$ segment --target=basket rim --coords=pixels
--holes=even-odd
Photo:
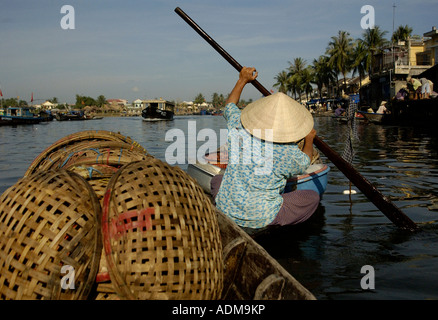
[[[149,154],[146,149],[137,142],[130,137],[122,135],[120,132],[116,132],[107,130],[86,130],[82,131],[79,131],[68,135],[56,141],[45,149],[34,159],[29,167],[25,172],[24,176],[28,176],[35,172],[36,169],[45,158],[50,154],[55,151],[60,149],[64,146],[73,142],[85,141],[89,140],[92,141],[97,139],[103,141],[117,141],[126,143],[146,154]]]

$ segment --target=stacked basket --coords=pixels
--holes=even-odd
[[[169,165],[153,157],[135,141],[118,133],[107,131],[83,131],[66,137],[56,142],[39,155],[27,170],[24,177],[4,193],[0,199],[0,299],[217,299],[221,296],[223,276],[222,250],[217,219],[210,201],[196,182],[181,169]],[[61,269],[66,266],[74,269],[74,280],[68,279],[77,285],[74,289],[65,285],[66,276]]]
[[[45,150],[35,159],[26,172],[24,176],[29,176],[36,172],[57,169],[64,169],[78,173],[80,175],[90,183],[100,199],[102,199],[106,188],[106,184],[114,173],[123,165],[136,160],[143,160],[150,156],[145,149],[135,141],[118,133],[102,130],[98,131],[91,130],[75,133],[67,136],[57,141]]]
[[[210,201],[196,182],[179,168],[173,168],[158,159],[153,158],[145,161],[132,162],[121,169],[112,177],[108,185],[103,207],[102,226],[105,252],[112,282],[119,297],[130,299],[220,299],[222,288],[222,250],[218,224]]]

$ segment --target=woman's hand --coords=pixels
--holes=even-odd
[[[251,67],[243,67],[240,72],[239,74],[239,78],[233,89],[230,94],[226,102],[226,104],[231,103],[237,104],[240,99],[241,94],[246,84],[256,79],[258,75],[258,74],[255,68]]]
[[[246,83],[250,82],[256,79],[258,75],[258,73],[255,68],[251,67],[243,67],[240,72],[239,77],[239,79]]]

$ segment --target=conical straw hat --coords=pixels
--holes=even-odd
[[[302,105],[282,92],[279,92],[257,100],[249,105],[241,112],[241,123],[246,130],[254,136],[263,140],[280,143],[295,142],[305,137],[312,130],[314,123],[311,113]],[[271,139],[270,134],[265,129],[273,129],[273,135]]]

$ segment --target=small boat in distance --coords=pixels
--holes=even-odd
[[[44,119],[38,115],[34,113],[35,109],[34,107],[10,107],[6,109],[6,114],[1,115],[1,119],[0,124],[3,125],[8,125],[29,124],[38,124]]]
[[[168,101],[161,99],[157,100],[148,100],[144,101],[146,108],[142,110],[141,116],[143,117],[143,121],[156,121],[169,120],[173,120],[175,106],[173,102]]]
[[[348,121],[348,117],[344,115],[341,116],[333,115],[331,117],[339,122],[343,123],[347,123]],[[362,121],[367,120],[364,115],[360,114],[362,113],[358,111],[355,115],[355,120],[357,120]]]
[[[71,121],[80,120],[84,120],[86,119],[85,115],[83,111],[79,111],[73,110],[72,111],[66,112],[57,112],[55,115],[56,120],[59,121],[66,121],[73,120]]]
[[[375,123],[379,123],[379,124],[383,122],[386,114],[384,113],[377,113],[371,112],[357,111],[360,113],[370,122]]]

